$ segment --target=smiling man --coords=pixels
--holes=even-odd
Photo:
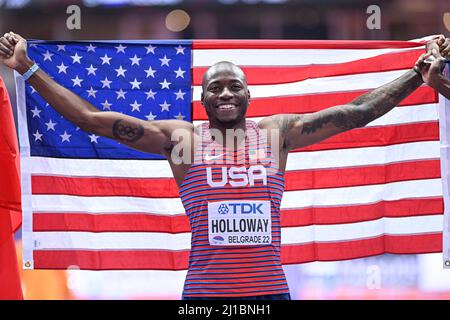
[[[278,114],[263,119],[258,123],[246,120],[246,113],[250,100],[250,95],[245,74],[239,67],[230,62],[219,62],[208,69],[203,78],[201,101],[207,113],[209,121],[196,127],[191,123],[177,120],[145,121],[115,112],[101,112],[96,107],[57,83],[27,57],[26,41],[18,35],[11,32],[0,38],[0,59],[7,66],[19,72],[49,104],[65,117],[85,131],[113,139],[141,151],[164,155],[169,162],[191,227],[192,234],[189,266],[183,293],[183,299],[218,298],[231,299],[290,299],[289,290],[281,263],[280,204],[284,189],[284,175],[288,151],[316,143],[340,133],[363,126],[387,113],[422,84],[428,70],[420,63],[392,82],[359,97],[345,105],[337,106],[309,114]],[[426,46],[437,48],[444,57],[450,52],[450,40],[440,36]],[[183,147],[179,148],[179,140],[173,136],[183,136]],[[180,161],[180,155],[190,161]]]

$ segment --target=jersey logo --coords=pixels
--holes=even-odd
[[[205,160],[208,161],[209,161],[220,158],[221,157],[226,154],[215,155],[217,156],[211,156],[207,154],[205,156]]]
[[[244,167],[222,167],[220,180],[219,181],[216,176],[214,181],[213,179],[212,169],[209,167],[206,168],[207,174],[207,182],[209,186],[214,187],[222,187],[229,183],[232,187],[251,186],[255,186],[255,181],[260,180],[262,181],[263,185],[267,185],[267,175],[266,168],[261,165],[255,165],[248,168]]]

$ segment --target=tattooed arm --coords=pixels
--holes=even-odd
[[[290,114],[275,115],[267,118],[260,122],[261,127],[275,128],[280,129],[280,135],[283,149],[287,151],[319,142],[336,134],[355,128],[362,127],[385,114],[391,110],[423,83],[422,77],[426,78],[426,70],[424,70],[424,65],[415,65],[416,72],[413,68],[397,79],[372,91],[357,98],[346,105],[337,106],[309,114],[300,115]],[[434,50],[439,50],[441,55],[447,55],[450,51],[450,39],[440,36],[428,42],[426,47],[429,51]],[[435,81],[439,83],[441,91],[446,91],[442,82]],[[419,75],[417,71],[421,72],[422,76]]]
[[[291,114],[279,114],[262,120],[271,125],[261,125],[279,128],[282,139],[283,148],[289,150],[313,144],[339,133],[355,128],[362,127],[388,112],[423,83],[422,79],[414,70],[410,70],[397,79],[372,91],[357,98],[347,105],[341,105],[322,110],[314,113],[301,115]]]
[[[59,113],[85,131],[106,137],[114,139],[133,148],[146,152],[164,154],[172,147],[171,134],[176,128],[185,128],[189,130],[193,130],[192,124],[184,121],[173,120],[155,121],[145,121],[115,112],[102,112],[85,100],[57,83],[43,71],[39,69],[27,82]],[[26,41],[18,35],[12,33],[0,38],[0,61],[22,74],[26,72],[33,64],[26,54]]]

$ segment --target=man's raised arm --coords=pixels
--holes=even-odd
[[[190,122],[176,120],[146,121],[115,112],[102,112],[91,104],[74,93],[55,82],[43,71],[39,69],[28,80],[29,84],[57,111],[67,119],[75,124],[85,131],[113,139],[131,147],[145,152],[163,154],[172,148],[171,133],[178,128],[194,129]],[[22,74],[29,70],[33,63],[27,56],[26,47],[26,40],[14,33],[9,33],[0,38],[0,62]]]
[[[395,80],[357,98],[348,104],[328,108],[314,113],[301,115],[291,114],[282,114],[273,116],[265,119],[266,125],[279,128],[284,142],[284,147],[288,150],[303,147],[319,142],[336,134],[355,128],[362,127],[374,120],[384,115],[396,106],[405,98],[410,95],[413,91],[424,83],[422,76],[426,73],[419,67],[415,65],[415,69],[411,69]],[[440,38],[433,41],[441,47],[440,52],[447,54],[450,50],[450,39]]]

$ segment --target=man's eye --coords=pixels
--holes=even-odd
[[[236,85],[232,86],[233,91],[234,90],[238,90],[237,91],[242,89],[242,87],[238,85]]]
[[[219,87],[210,87],[209,90],[213,92],[215,92],[219,90]]]

